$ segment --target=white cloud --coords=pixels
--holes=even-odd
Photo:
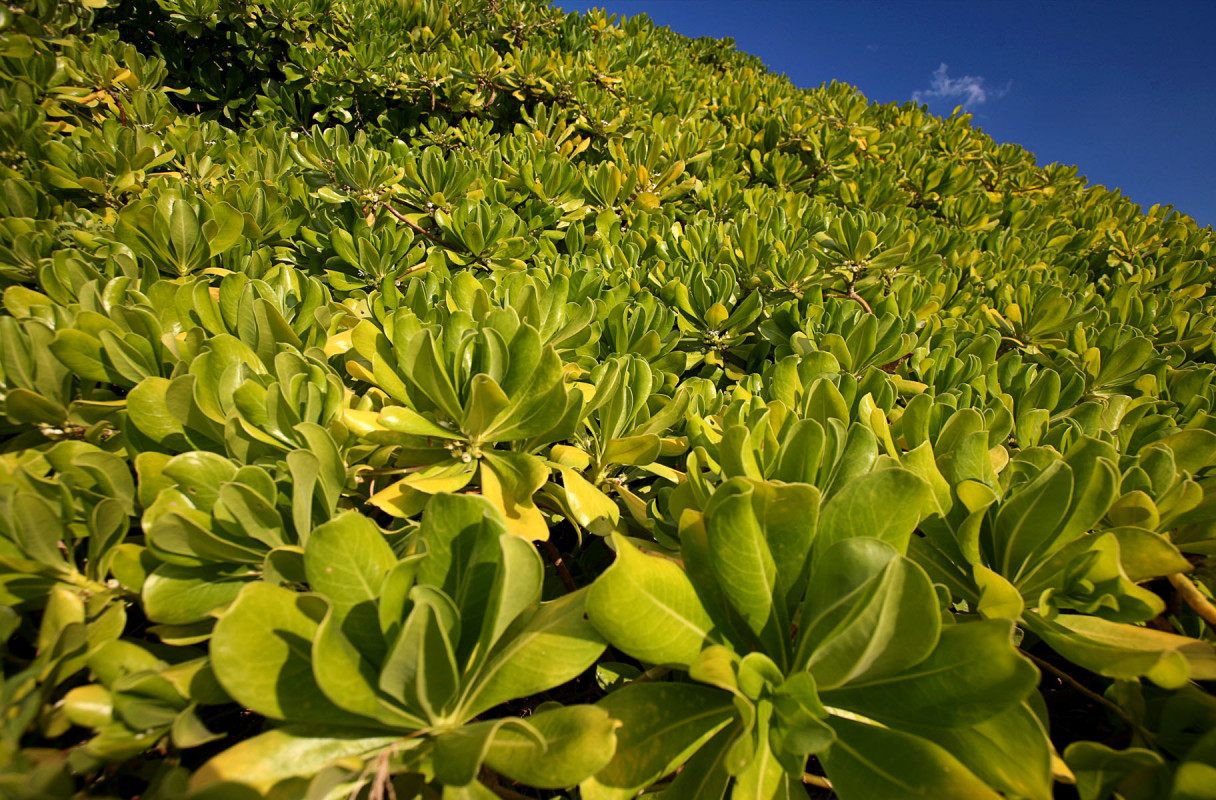
[[[979,105],[990,99],[998,99],[1006,94],[1009,90],[1011,83],[995,88],[988,86],[984,77],[968,75],[956,78],[949,77],[947,64],[943,63],[932,74],[931,89],[914,91],[912,98],[915,102],[925,102],[937,98],[943,99],[958,98],[960,105]]]

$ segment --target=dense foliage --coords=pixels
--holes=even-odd
[[[686,40],[641,18],[567,14],[532,0],[23,0],[0,7],[0,610],[0,797],[515,799],[578,791],[585,800],[627,800],[645,789],[669,799],[1049,797],[1070,783],[1081,798],[1216,798],[1216,612],[1216,420],[1214,234],[1167,207],[1148,210],[975,130],[964,113],[941,120],[915,104],[875,106],[844,84],[800,91],[724,41]]]

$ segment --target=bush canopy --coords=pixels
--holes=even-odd
[[[1066,783],[1084,800],[1216,798],[1216,569],[1216,310],[1214,233],[1166,206],[1148,209],[981,132],[963,112],[941,119],[915,103],[876,105],[842,83],[800,90],[724,40],[688,40],[639,17],[565,13],[536,0],[20,0],[0,6],[0,796],[7,798],[520,800],[526,798],[745,800],[1049,797]]]

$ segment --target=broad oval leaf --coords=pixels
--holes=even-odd
[[[683,683],[634,683],[615,691],[597,704],[614,718],[621,721],[615,758],[581,787],[585,796],[599,800],[626,800],[658,778],[675,770],[717,732],[730,723],[736,714],[731,694],[712,687]]]
[[[808,619],[800,637],[797,665],[808,667],[821,691],[836,688],[857,680],[875,680],[892,676],[924,660],[937,645],[941,624],[937,595],[924,569],[896,553],[890,545],[875,539],[861,538],[845,540],[828,550],[813,573],[807,603]]]
[[[901,554],[906,553],[910,536],[920,522],[937,508],[936,500],[928,484],[919,476],[908,470],[893,468],[868,473],[846,484],[831,497],[821,511],[816,542],[816,551],[822,553],[839,541],[860,536],[875,538],[887,542]]]
[[[583,589],[544,604],[522,625],[509,629],[497,648],[490,652],[488,660],[473,678],[462,705],[462,716],[472,717],[506,701],[531,695],[557,686],[576,677],[592,665],[608,645],[587,619],[584,608],[589,589]]]
[[[234,603],[216,625],[211,642],[211,655],[217,679],[231,696],[246,707],[270,718],[293,721],[365,726],[371,721],[335,706],[319,687],[313,675],[311,649],[325,608],[319,599],[257,581],[244,587]]]
[[[1000,796],[941,746],[912,734],[836,717],[829,720],[837,736],[835,743],[820,759],[835,790],[842,800],[868,800],[873,797],[888,800],[922,800],[929,797],[938,800],[999,800]]]
[[[587,614],[592,623],[609,642],[633,657],[647,663],[689,667],[704,646],[713,642],[712,622],[687,576],[679,566],[664,558],[644,554],[623,536],[613,533],[612,540],[617,552],[617,559],[592,585],[586,601]]]
[[[936,648],[924,660],[896,674],[869,678],[862,676],[834,690],[820,693],[825,704],[844,708],[893,727],[912,725],[948,728],[957,728],[977,725],[1020,703],[1038,684],[1038,671],[1012,644],[1013,622],[1004,620],[989,620],[948,626],[942,632]]]

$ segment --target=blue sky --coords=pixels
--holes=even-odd
[[[835,79],[853,84],[874,102],[901,102],[918,99],[945,116],[958,104],[974,115],[973,122],[999,142],[1014,142],[1034,152],[1040,163],[1075,164],[1091,183],[1118,189],[1145,208],[1157,203],[1171,204],[1203,225],[1216,225],[1216,0],[1173,0],[1169,2],[949,0],[751,0],[606,0],[597,6],[618,15],[648,14],[655,22],[691,37],[732,37],[739,49],[760,57],[770,69],[787,75],[797,86],[812,87]],[[568,10],[590,8],[559,3]]]

